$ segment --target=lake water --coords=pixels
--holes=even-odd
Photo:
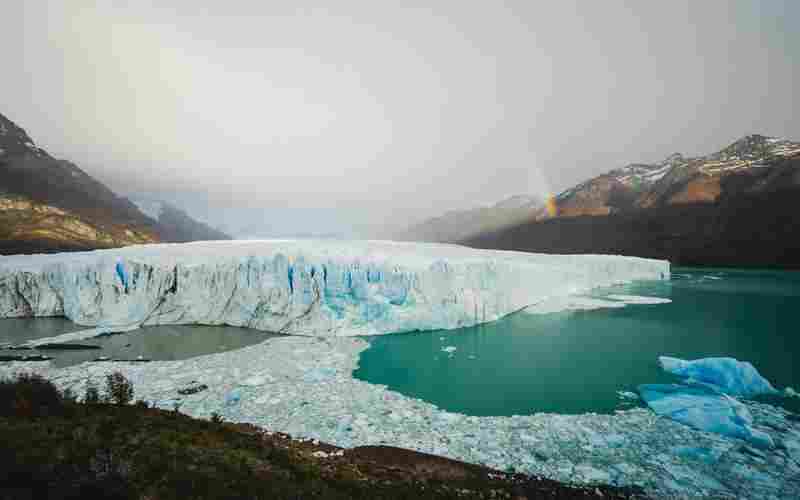
[[[671,281],[643,282],[594,291],[592,297],[622,294],[668,298],[672,303],[653,305],[628,305],[622,308],[569,311],[546,314],[519,313],[490,324],[456,330],[370,337],[371,347],[362,354],[356,377],[432,403],[446,410],[474,415],[509,415],[542,412],[573,413],[595,412],[608,413],[638,404],[620,396],[619,391],[634,391],[637,384],[675,381],[659,369],[657,356],[666,355],[690,359],[726,355],[750,362],[779,389],[789,385],[800,389],[800,363],[793,363],[800,350],[800,331],[795,314],[800,313],[800,273],[790,272],[674,268]],[[781,398],[778,403],[794,411],[800,411],[800,400]]]
[[[369,338],[371,347],[361,355],[356,377],[432,403],[447,410],[474,415],[509,415],[542,412],[573,413],[596,412],[605,414],[640,403],[620,396],[623,391],[634,392],[637,384],[669,382],[674,380],[660,370],[656,357],[666,355],[690,359],[712,356],[729,356],[750,362],[777,387],[800,387],[800,365],[793,362],[800,349],[800,335],[794,314],[800,311],[800,273],[792,272],[676,268],[670,281],[643,282],[593,291],[592,298],[618,294],[669,298],[672,303],[541,314],[518,313],[491,324],[457,330],[388,335]],[[241,328],[218,326],[161,326],[79,342],[101,346],[100,350],[68,351],[4,351],[0,354],[45,354],[53,357],[56,366],[67,366],[103,356],[120,359],[173,360],[236,349],[263,341],[272,334]],[[0,320],[0,343],[17,343],[83,329],[63,318]],[[800,399],[777,401],[792,411],[800,411]]]
[[[54,364],[60,367],[72,365],[104,356],[113,359],[136,359],[140,356],[145,359],[160,360],[171,360],[186,359],[201,355],[233,350],[261,342],[274,335],[268,333],[250,329],[225,326],[156,326],[144,328],[131,332],[75,342],[84,345],[96,345],[102,349],[66,351],[40,350],[12,351],[0,349],[0,355],[34,355],[41,354],[53,357]],[[0,344],[15,344],[30,340],[54,336],[85,329],[63,318],[34,318],[30,319],[0,319]]]

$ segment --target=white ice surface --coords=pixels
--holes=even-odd
[[[593,288],[642,279],[668,279],[671,274],[668,261],[604,255],[551,255],[473,249],[455,245],[401,243],[384,241],[312,241],[273,240],[267,241],[231,241],[146,245],[81,253],[3,257],[0,261],[0,317],[65,316],[78,324],[109,329],[165,324],[224,324],[284,333],[329,336],[369,335],[408,331],[457,328],[487,322],[545,300],[583,293]]]
[[[54,381],[62,389],[70,388],[77,394],[84,394],[87,379],[102,387],[105,375],[118,370],[134,382],[135,398],[150,401],[167,410],[178,404],[181,412],[206,419],[215,411],[229,421],[248,422],[298,437],[317,439],[345,447],[386,444],[408,448],[475,463],[577,483],[605,481],[620,485],[640,485],[654,498],[698,498],[707,495],[717,498],[800,498],[800,423],[779,407],[744,401],[752,429],[765,433],[776,445],[774,449],[756,450],[739,439],[698,430],[640,408],[618,412],[612,415],[573,415],[541,414],[507,417],[476,417],[442,411],[433,405],[351,377],[361,351],[369,346],[363,339],[348,338],[277,337],[247,348],[180,361],[153,362],[144,364],[113,362],[86,363],[57,370],[48,363],[11,363],[0,366],[0,378],[22,371],[35,371]],[[209,388],[189,396],[180,396],[177,390],[200,382]]]
[[[625,303],[626,304],[650,305],[671,303],[671,299],[658,297],[617,294],[607,295],[607,298]]]
[[[530,314],[546,314],[564,311],[580,311],[610,308],[620,308],[625,307],[626,303],[619,301],[610,301],[599,298],[579,296],[565,296],[561,297],[554,297],[525,308],[522,312]]]
[[[584,311],[600,309],[618,308],[622,308],[628,305],[649,305],[670,303],[672,299],[657,297],[614,294],[598,297],[591,297],[576,295],[571,295],[551,297],[538,303],[524,309],[522,312],[530,314],[546,314],[564,311]]]

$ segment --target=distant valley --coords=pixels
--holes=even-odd
[[[145,214],[137,204],[115,193],[71,162],[52,157],[47,151],[38,147],[24,129],[0,114],[0,254],[52,252],[116,247],[142,243],[169,242],[216,239],[229,239],[227,235],[193,219],[177,208],[163,202],[157,216]]]

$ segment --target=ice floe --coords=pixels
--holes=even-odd
[[[620,294],[612,294],[607,296],[607,298],[629,304],[647,305],[664,304],[671,303],[671,299],[667,298],[647,296],[643,296]]]
[[[547,314],[564,311],[585,311],[601,309],[614,309],[623,308],[629,305],[649,305],[670,303],[671,299],[659,297],[653,297],[618,294],[612,294],[599,297],[595,297],[578,295],[573,295],[549,297],[524,309],[522,312],[530,314]]]
[[[725,357],[712,357],[690,361],[664,356],[659,356],[659,363],[664,371],[682,378],[688,382],[697,382],[710,385],[715,389],[729,395],[745,397],[767,394],[777,394],[778,392],[755,368],[751,363]]]
[[[716,433],[747,441],[760,448],[772,448],[776,445],[767,433],[754,429],[752,416],[745,405],[726,394],[713,391],[707,387],[688,386],[680,384],[644,384],[638,387],[642,398],[653,411],[660,415],[700,430]]]
[[[526,308],[522,312],[530,314],[547,314],[564,311],[582,311],[609,308],[620,308],[625,307],[626,303],[618,301],[613,301],[590,297],[582,296],[565,296],[563,297],[555,297],[547,299]]]
[[[640,395],[650,408],[658,414],[698,429],[744,440],[759,448],[772,449],[776,444],[769,434],[753,427],[753,418],[746,405],[731,396],[748,397],[767,394],[773,395],[779,392],[749,363],[730,358],[718,357],[706,358],[690,361],[664,356],[660,356],[659,362],[663,370],[683,379],[681,384],[645,384],[638,387]]]

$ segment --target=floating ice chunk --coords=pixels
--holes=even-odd
[[[100,327],[76,331],[51,337],[41,338],[29,341],[19,345],[18,347],[36,347],[45,344],[54,344],[91,339],[100,336],[113,334],[130,332],[139,329],[139,325],[130,325],[132,326],[106,327]]]
[[[241,399],[241,389],[235,388],[225,394],[225,405],[233,405],[238,403]]]
[[[446,346],[441,348],[441,351],[450,354],[456,352],[457,348],[454,346]]]
[[[663,304],[672,303],[671,299],[658,297],[629,295],[621,294],[613,294],[607,296],[607,298],[623,302],[627,304],[648,305]]]
[[[760,448],[774,448],[774,443],[770,436],[763,432],[752,428],[753,418],[746,406],[727,395],[715,392],[707,387],[697,387],[678,384],[645,384],[638,387],[641,397],[656,414],[667,417],[696,429],[745,440]]]
[[[664,356],[660,356],[659,361],[662,368],[666,371],[687,380],[711,385],[720,391],[734,396],[749,397],[762,394],[777,394],[776,390],[765,378],[761,376],[751,363],[739,361],[733,358],[720,357],[706,358],[690,361]]]
[[[533,314],[548,314],[565,310],[580,311],[608,308],[624,308],[626,303],[618,301],[612,301],[589,297],[579,296],[567,296],[565,297],[553,297],[526,308],[522,312]]]
[[[639,395],[633,392],[629,391],[617,391],[617,396],[618,394],[619,399],[633,401],[637,401],[640,399]]]

